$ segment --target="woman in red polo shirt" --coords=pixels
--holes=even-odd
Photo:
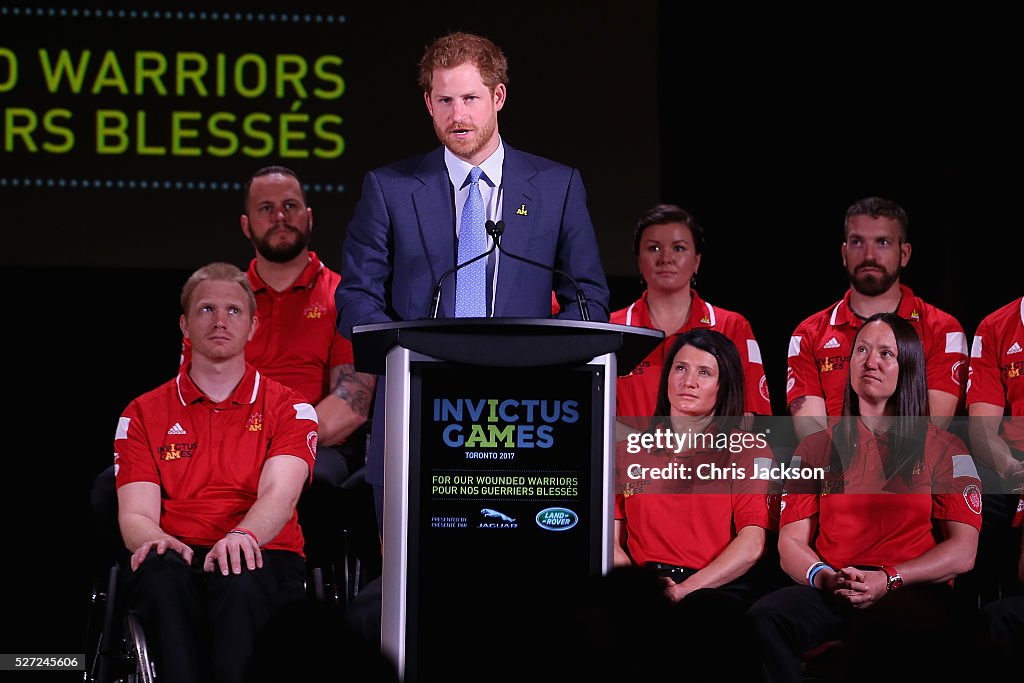
[[[883,677],[904,671],[920,679],[933,664],[943,676],[953,670],[964,647],[943,649],[943,641],[953,633],[951,579],[973,567],[981,521],[981,488],[972,457],[958,438],[933,426],[928,419],[924,354],[920,338],[907,321],[888,313],[871,316],[855,337],[842,419],[828,430],[808,437],[795,451],[791,465],[822,470],[820,479],[788,486],[783,496],[778,548],[783,570],[799,585],[780,589],[759,600],[749,611],[759,638],[763,666],[770,681],[801,681],[801,656],[828,641],[845,639],[849,644],[851,675]],[[945,655],[925,654],[924,649]]]
[[[638,219],[634,237],[633,249],[646,290],[636,302],[611,314],[610,323],[658,329],[665,333],[666,339],[627,375],[617,379],[617,415],[627,417],[652,417],[658,396],[656,392],[663,365],[673,357],[667,351],[679,335],[694,328],[712,329],[725,335],[737,346],[745,379],[743,407],[746,414],[771,415],[768,389],[759,348],[748,320],[741,314],[715,306],[702,299],[694,288],[704,249],[704,230],[691,213],[676,205],[659,203]]]
[[[641,567],[662,577],[665,597],[677,605],[673,622],[680,635],[677,647],[693,647],[689,672],[703,661],[720,674],[732,649],[741,646],[744,613],[759,591],[751,571],[764,552],[766,531],[770,527],[768,480],[755,478],[755,468],[766,469],[774,462],[764,437],[737,428],[743,413],[743,369],[735,344],[719,332],[700,328],[681,334],[669,348],[669,361],[662,370],[656,416],[645,431],[633,433],[620,449],[617,462],[620,491],[615,500],[615,565]]]

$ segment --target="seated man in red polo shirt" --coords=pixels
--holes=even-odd
[[[348,462],[342,447],[366,421],[375,388],[376,376],[355,372],[351,342],[336,331],[337,310],[334,293],[342,277],[325,266],[309,247],[313,226],[313,211],[307,204],[301,182],[295,172],[283,166],[267,166],[256,171],[245,187],[244,212],[240,218],[242,234],[252,242],[255,253],[246,273],[255,295],[259,324],[246,349],[246,360],[266,375],[299,392],[316,409],[319,420],[319,450],[313,474],[314,484],[340,486],[362,461]],[[183,340],[182,364],[188,363],[191,351],[188,339]]]
[[[1024,487],[1024,354],[1024,298],[1019,297],[983,317],[976,331],[972,344],[966,400],[968,406],[970,446],[978,462],[984,490],[983,527],[979,542],[978,559],[972,577],[978,581],[983,601],[990,597],[1021,594],[1024,587],[1018,577],[1017,565],[1021,552],[1021,530],[1011,528],[1011,523],[1019,512],[1019,493]],[[1024,611],[1022,611],[1020,636],[1024,641]]]
[[[245,348],[257,326],[255,298],[246,275],[234,266],[217,262],[196,270],[182,289],[180,328],[192,346],[191,362],[181,367],[177,377],[132,401],[119,419],[114,443],[120,531],[131,557],[127,596],[143,622],[161,679],[184,682],[200,680],[200,643],[209,643],[214,681],[241,681],[258,630],[269,621],[276,606],[303,595],[303,538],[295,506],[312,470],[317,442],[317,413],[301,395],[262,374],[245,361]]]
[[[941,428],[947,428],[962,402],[967,370],[967,344],[962,326],[954,317],[917,296],[902,281],[903,270],[908,266],[912,251],[909,239],[909,218],[905,210],[893,200],[870,196],[853,203],[845,213],[842,259],[851,286],[841,300],[805,319],[795,329],[789,343],[786,399],[799,440],[825,428],[830,419],[841,415],[845,388],[851,361],[853,339],[870,316],[885,312],[895,313],[909,322],[922,340],[926,361],[928,405],[931,421]]]

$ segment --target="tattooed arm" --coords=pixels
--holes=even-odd
[[[352,363],[332,367],[331,374],[331,391],[315,406],[319,422],[318,430],[319,444],[325,446],[341,444],[366,421],[373,399],[376,380],[376,376],[355,371]]]
[[[789,405],[789,411],[793,418],[793,424],[797,437],[801,441],[809,435],[825,429],[827,424],[825,399],[817,396],[801,396],[792,400]]]

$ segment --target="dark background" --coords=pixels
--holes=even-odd
[[[800,319],[837,301],[846,287],[839,254],[844,208],[860,197],[876,194],[895,199],[908,209],[914,253],[903,279],[927,300],[957,316],[970,337],[983,315],[1019,295],[1016,208],[1020,175],[1019,44],[1001,35],[1006,16],[847,14],[833,18],[735,10],[724,16],[663,3],[555,3],[530,1],[492,10],[441,2],[413,10],[368,3],[345,9],[346,24],[236,24],[109,22],[15,16],[11,5],[0,5],[0,44],[22,57],[22,87],[0,95],[0,108],[68,106],[83,117],[98,106],[159,113],[198,104],[114,95],[50,100],[31,89],[27,64],[39,47],[125,51],[142,49],[342,55],[348,91],[337,103],[305,103],[304,108],[341,112],[347,148],[339,160],[282,160],[304,176],[317,219],[313,246],[331,267],[340,263],[340,244],[366,170],[436,145],[416,82],[415,64],[428,41],[452,28],[491,36],[510,56],[511,82],[500,130],[510,144],[581,168],[611,287],[613,309],[627,305],[641,292],[630,247],[635,216],[660,199],[693,209],[709,235],[697,288],[711,303],[746,314],[761,344],[776,414],[784,410],[785,353],[789,335]],[[52,155],[0,148],[0,178],[192,178],[229,184],[215,191],[88,190],[0,184],[4,230],[0,264],[8,332],[3,336],[8,410],[4,574],[9,595],[3,652],[80,652],[89,588],[108,560],[96,556],[88,504],[90,479],[110,461],[112,431],[122,407],[132,398],[173,376],[179,359],[178,290],[193,268],[215,259],[246,265],[252,250],[237,230],[241,194],[230,186],[277,158],[173,159],[93,156],[84,143],[71,154]],[[214,101],[214,109],[240,112],[289,107],[265,98],[255,102]],[[342,13],[333,3],[300,3],[312,13]],[[316,184],[345,190],[315,192]]]

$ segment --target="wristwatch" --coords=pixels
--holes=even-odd
[[[882,566],[882,571],[887,575],[887,582],[886,587],[887,591],[891,591],[903,587],[903,579],[897,568],[890,566]]]

